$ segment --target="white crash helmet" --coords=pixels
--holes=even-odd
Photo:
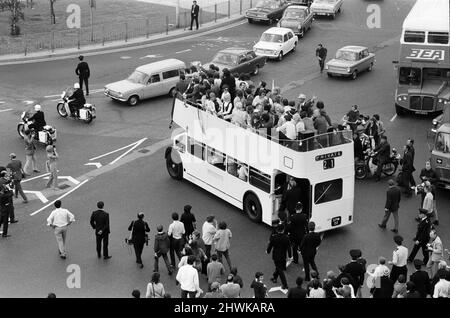
[[[74,87],[73,85],[74,89],[79,89],[80,87],[79,83],[74,83]]]
[[[41,105],[37,104],[34,106],[34,110],[37,111],[41,111]]]

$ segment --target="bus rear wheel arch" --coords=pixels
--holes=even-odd
[[[244,197],[243,204],[243,209],[246,214],[249,218],[252,221],[256,223],[260,223],[262,219],[262,207],[260,202],[257,196],[252,192],[247,192]]]
[[[166,166],[168,172],[170,176],[174,179],[178,180],[182,180],[183,178],[183,166],[180,159],[178,152],[171,147],[167,147],[165,152]]]

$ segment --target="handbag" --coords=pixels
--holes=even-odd
[[[131,245],[133,245],[132,237],[133,233],[134,227],[135,222],[133,221],[132,225],[132,229],[131,230],[128,238],[125,238],[125,240],[126,244]]]

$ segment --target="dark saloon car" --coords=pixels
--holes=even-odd
[[[206,69],[208,69],[210,64],[213,64],[219,68],[221,73],[224,68],[228,68],[232,74],[236,73],[241,74],[250,74],[257,75],[260,69],[265,65],[266,61],[266,57],[262,56],[258,56],[251,50],[243,48],[228,48],[218,52],[215,56],[211,62],[203,66]]]
[[[249,23],[257,22],[262,21],[269,23],[267,24],[272,24],[282,18],[285,8],[286,9],[290,3],[284,0],[260,0],[257,4],[255,8],[250,8],[252,9],[247,10],[245,15]]]

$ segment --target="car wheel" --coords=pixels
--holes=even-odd
[[[136,95],[131,96],[128,100],[128,104],[131,106],[135,106],[137,105],[139,101],[139,97]]]
[[[406,112],[405,109],[396,104],[395,107],[396,113],[398,116],[402,116],[405,115]]]
[[[248,18],[249,25],[250,24],[254,23],[252,22],[254,21],[250,18]]]
[[[281,51],[278,56],[277,59],[278,61],[282,61],[283,59],[283,52]]]
[[[294,45],[294,46],[292,50],[292,52],[295,52],[296,50],[297,44],[299,43],[295,42]]]
[[[331,16],[331,20],[332,18],[334,21],[335,17],[335,13],[334,12]]]
[[[300,33],[299,34],[299,38],[303,38],[305,34],[305,30],[306,29],[302,28]]]
[[[369,67],[368,68],[369,73],[371,70],[372,72],[373,67],[373,63],[370,63]]]
[[[262,208],[260,202],[258,198],[255,194],[251,193],[249,193],[244,197],[244,201],[243,208],[245,212],[251,221],[256,222],[260,222],[262,218]]]
[[[257,64],[252,74],[254,75],[258,75],[259,73],[259,67]]]
[[[171,88],[168,95],[170,95],[168,96],[172,98],[175,97],[176,91],[175,87],[174,86],[173,88]]]
[[[356,80],[357,76],[357,71],[356,70],[351,74],[351,78],[354,80]]]

